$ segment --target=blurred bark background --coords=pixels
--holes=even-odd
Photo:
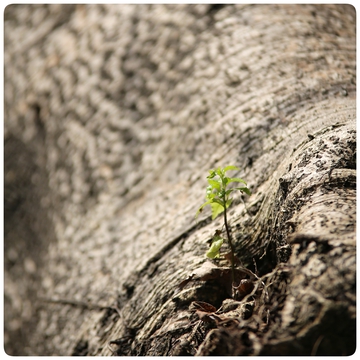
[[[9,5],[4,11],[4,107],[4,344],[6,353],[13,355],[321,355],[349,355],[355,351],[356,139],[356,53],[355,8],[345,5]],[[253,195],[236,198],[229,215],[238,258],[262,279],[257,292],[237,303],[231,303],[220,280],[195,279],[211,262],[205,259],[207,241],[222,222],[212,222],[206,210],[196,224],[194,216],[205,195],[207,169],[230,164],[242,168],[236,175],[246,179]],[[194,301],[205,301],[222,310],[231,323],[200,321],[190,304]]]

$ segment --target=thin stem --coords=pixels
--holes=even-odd
[[[226,202],[225,197],[223,198],[224,204],[224,213],[223,211],[224,217],[224,222],[226,230],[227,236],[231,251],[231,265],[232,283],[232,287],[235,281],[235,276],[234,265],[235,261],[234,248],[232,242],[230,233],[227,220],[227,213]]]

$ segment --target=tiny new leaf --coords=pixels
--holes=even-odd
[[[224,207],[220,203],[214,202],[211,203],[212,213],[212,220],[213,220],[220,214],[224,211]]]
[[[241,170],[237,167],[232,165],[228,165],[230,166],[227,166],[223,169],[224,173],[225,173],[230,170]]]
[[[207,205],[212,203],[214,201],[211,199],[207,201],[201,205],[197,211],[196,215],[194,216],[196,217],[202,212],[204,207]]]
[[[207,180],[211,187],[219,191],[221,188],[221,183],[218,182],[218,181],[211,179],[209,179]]]
[[[251,191],[246,187],[242,187],[238,188],[235,188],[235,189],[245,193],[248,195],[251,195]]]
[[[246,186],[247,184],[243,179],[239,178],[229,178],[228,181],[229,183],[234,182],[240,182],[245,184]]]
[[[207,251],[206,256],[212,259],[217,258],[220,256],[219,253],[219,251],[223,243],[224,239],[219,236],[215,236],[211,245],[210,249]]]

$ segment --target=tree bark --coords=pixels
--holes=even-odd
[[[351,355],[355,351],[356,335],[356,234],[356,130],[355,9],[348,5],[10,5],[5,10],[5,125],[4,130],[5,236],[4,261],[5,351],[12,355]],[[222,226],[221,217],[212,222],[209,212],[204,211],[197,221],[193,218],[205,195],[207,169],[232,164],[242,169],[234,175],[246,179],[253,195],[238,195],[227,213],[238,260],[238,277],[251,286],[238,299],[231,299],[226,278],[229,266],[225,259],[211,261],[205,258],[209,237]]]

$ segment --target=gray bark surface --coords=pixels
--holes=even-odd
[[[5,114],[4,137],[4,293],[4,348],[10,355],[350,355],[355,351],[356,335],[356,63],[355,8],[343,5],[9,5],[4,12]],[[207,241],[222,224],[220,217],[213,222],[207,210],[195,221],[194,216],[205,195],[207,169],[231,164],[242,168],[236,175],[247,180],[252,196],[237,196],[228,213],[237,254],[243,266],[255,273],[253,292],[238,300],[229,299],[224,278],[227,262],[206,260]],[[218,309],[201,319],[195,308],[200,300]]]

